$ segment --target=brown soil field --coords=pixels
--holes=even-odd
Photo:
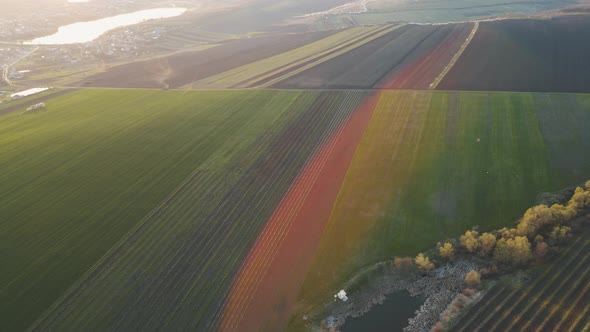
[[[177,88],[195,81],[250,63],[295,49],[328,36],[337,31],[297,34],[277,35],[246,39],[233,40],[206,50],[182,52],[163,57],[126,64],[110,68],[104,72],[87,78],[73,85],[75,86],[86,87],[141,88]]]
[[[561,16],[549,19],[525,19],[482,22],[476,35],[457,63],[438,86],[439,90],[506,91],[543,92],[572,92],[579,93],[590,92],[590,45],[587,41],[587,37],[590,33],[590,15],[573,15],[571,16]]]
[[[410,25],[403,27],[340,56],[285,80],[275,85],[276,88],[316,88],[320,89],[349,88],[357,89],[381,87],[386,88],[411,89],[426,89],[445,67],[461,44],[460,36],[469,34],[471,24],[451,24],[443,26],[419,25]],[[408,78],[409,73],[414,73],[421,77]]]
[[[435,47],[421,56],[415,61],[396,73],[380,84],[380,88],[387,89],[428,89],[433,82],[451,61],[469,35],[474,24],[462,24],[454,26],[452,31]]]
[[[367,99],[354,113],[351,117],[323,146],[302,172],[278,207],[261,234],[233,284],[231,295],[226,305],[221,324],[221,331],[282,331],[296,309],[297,296],[310,265],[344,178],[375,107],[380,95],[376,93]],[[259,317],[266,317],[262,321]]]

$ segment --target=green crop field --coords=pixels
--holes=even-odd
[[[231,284],[254,242],[286,192],[319,149],[345,123],[369,95],[362,91],[210,91],[94,90],[67,91],[46,101],[47,110],[28,115],[19,110],[0,116],[0,244],[3,273],[0,277],[0,318],[8,329],[88,330],[92,327],[109,330],[128,330],[142,325],[164,329],[212,329],[219,324]],[[413,255],[476,224],[487,231],[512,223],[542,192],[557,190],[586,179],[590,163],[590,134],[583,126],[590,121],[590,95],[419,91],[382,91],[368,126],[355,129],[364,133],[339,192],[298,300],[306,306],[323,302],[338,285],[364,266],[400,255]]]
[[[0,216],[0,243],[3,272],[0,278],[1,317],[4,327],[10,330],[20,330],[28,326],[111,248],[190,176],[205,177],[195,190],[207,195],[209,200],[200,204],[202,214],[215,205],[262,155],[264,159],[271,144],[293,119],[313,111],[313,104],[318,98],[318,93],[282,92],[188,92],[87,90],[71,93],[47,102],[47,111],[29,115],[19,115],[19,111],[0,117]],[[283,190],[316,143],[325,135],[323,125],[331,116],[324,116],[325,121],[317,119],[316,134],[310,133],[306,147],[297,151],[300,161],[291,160],[290,173],[283,173],[283,181],[273,185],[274,190]],[[340,95],[326,96],[339,105]]]
[[[576,184],[588,177],[590,135],[582,127],[590,118],[590,109],[586,106],[590,99],[588,95],[551,95],[520,93],[485,93],[401,91],[397,92],[382,92],[380,101],[348,172],[300,296],[302,303],[314,303],[326,298],[337,286],[363,267],[398,256],[414,255],[449,237],[454,237],[476,225],[482,230],[496,229],[511,224],[530,206],[534,204],[538,194]],[[581,170],[573,174],[572,169]]]

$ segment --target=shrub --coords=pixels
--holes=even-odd
[[[531,246],[529,241],[527,237],[521,236],[517,236],[512,239],[501,239],[497,241],[496,246],[494,252],[494,259],[501,263],[509,264],[514,265],[521,265],[529,261],[532,257]]]
[[[542,260],[546,255],[548,251],[548,246],[545,242],[541,241],[540,241],[536,243],[536,244],[534,252],[534,255],[537,259]]]
[[[476,290],[472,288],[465,288],[462,292],[463,295],[467,297],[469,297],[473,296],[476,292]]]
[[[434,268],[434,264],[430,261],[428,257],[424,256],[424,254],[420,253],[415,259],[415,263],[417,266],[421,271],[429,271]]]
[[[465,282],[470,286],[475,286],[479,285],[480,281],[481,281],[481,277],[479,273],[476,271],[472,270],[468,272],[467,272],[465,276]]]
[[[454,248],[452,244],[447,242],[448,243],[444,243],[439,249],[439,254],[444,258],[448,259],[452,259],[454,256]]]
[[[559,243],[571,237],[571,228],[567,226],[555,226],[552,231],[550,235],[550,240],[554,243]]]
[[[480,249],[480,255],[484,256],[487,255],[491,254],[493,250],[497,240],[496,235],[489,233],[483,233],[479,238],[478,240]]]
[[[404,257],[400,258],[401,257],[395,257],[393,261],[393,263],[394,267],[398,269],[407,270],[413,267],[414,265],[414,261],[412,258],[408,257]]]
[[[590,207],[590,191],[585,190],[580,187],[577,187],[573,195],[568,204],[568,207],[576,211]]]
[[[469,230],[465,232],[465,234],[460,237],[460,244],[466,248],[468,252],[472,253],[476,251],[479,247],[479,243],[477,239],[478,232],[476,231]]]

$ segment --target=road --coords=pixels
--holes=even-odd
[[[19,62],[21,61],[32,54],[40,48],[37,45],[34,49],[29,52],[13,62],[7,65],[4,65],[3,70],[3,74],[2,78],[8,85],[13,86],[17,86],[11,82],[8,76],[11,67],[15,65]]]

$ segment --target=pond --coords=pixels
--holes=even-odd
[[[424,299],[419,297],[411,297],[407,291],[400,291],[387,296],[383,304],[372,307],[368,313],[360,317],[347,319],[345,324],[341,329],[342,332],[386,331],[402,331],[408,324],[408,320],[413,317],[416,310],[424,303]]]
[[[82,43],[93,41],[105,33],[111,30],[144,22],[150,20],[168,18],[178,16],[186,12],[187,8],[181,8],[171,7],[169,8],[157,8],[145,10],[103,18],[98,20],[85,22],[80,22],[59,27],[58,32],[48,36],[37,38],[29,42],[25,42],[25,44],[34,45],[58,45]]]

